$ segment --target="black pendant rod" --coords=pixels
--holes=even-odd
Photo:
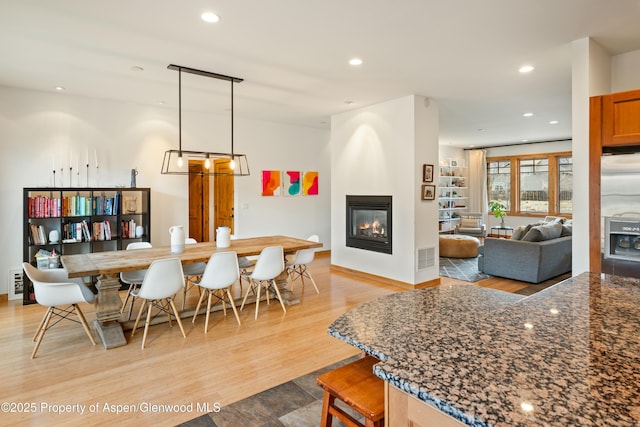
[[[178,69],[179,75],[179,157],[182,157],[181,140],[181,89],[181,69]]]
[[[233,80],[231,80],[231,160],[234,161],[233,156]]]

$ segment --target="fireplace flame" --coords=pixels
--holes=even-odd
[[[376,217],[372,223],[367,222],[361,223],[358,227],[360,231],[360,234],[364,235],[375,236],[384,236],[385,232],[384,227],[382,227],[378,219]]]

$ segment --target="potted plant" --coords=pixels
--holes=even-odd
[[[488,203],[488,204],[490,212],[494,215],[494,217],[501,220],[501,227],[504,227],[504,218],[507,214],[506,210],[507,208],[505,205],[497,201],[493,200]]]

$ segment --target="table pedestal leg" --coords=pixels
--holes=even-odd
[[[119,295],[120,283],[118,279],[118,275],[104,275],[99,277],[97,285],[98,293],[96,307],[96,318],[94,325],[106,349],[114,348],[125,345],[126,343],[122,327],[119,322],[121,315],[120,310],[122,306],[122,302]]]
[[[283,299],[284,304],[289,306],[299,304],[300,300],[295,298],[292,293],[289,286],[288,275],[285,269],[279,276],[275,278],[276,285]]]

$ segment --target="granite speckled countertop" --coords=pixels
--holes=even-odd
[[[640,284],[639,280],[583,273],[529,297],[468,285],[452,285],[393,294],[364,304],[342,315],[329,328],[330,334],[380,359],[373,372],[380,378],[470,426],[640,426]]]

